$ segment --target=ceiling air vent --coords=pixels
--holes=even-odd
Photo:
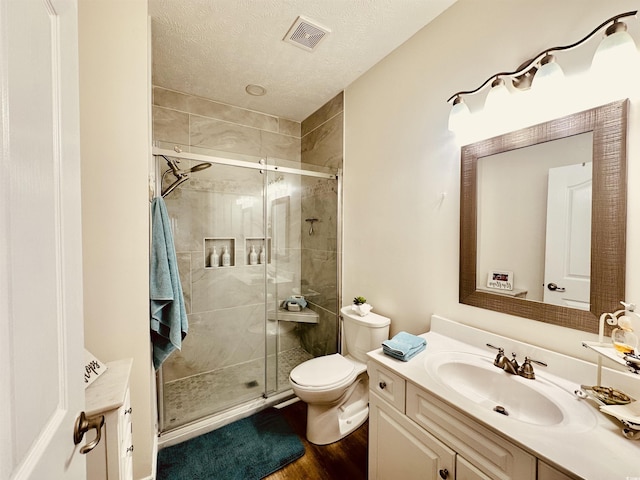
[[[283,39],[285,41],[308,51],[313,51],[322,40],[326,37],[330,30],[315,23],[301,16],[299,16],[293,24]]]

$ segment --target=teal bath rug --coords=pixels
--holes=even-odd
[[[285,419],[277,409],[271,408],[180,444],[165,448],[158,452],[158,467],[157,480],[258,480],[280,469],[289,463],[301,457],[305,452],[304,447]]]

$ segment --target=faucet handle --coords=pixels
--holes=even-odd
[[[535,379],[535,375],[533,367],[531,363],[532,362],[542,366],[546,366],[548,365],[544,362],[532,359],[526,356],[525,355],[525,360],[523,364],[519,367],[518,371],[518,375],[528,379]]]
[[[504,349],[501,347],[497,347],[488,343],[486,345],[491,348],[498,350],[498,352],[494,360],[494,366],[501,368],[502,368],[502,363],[504,360]]]

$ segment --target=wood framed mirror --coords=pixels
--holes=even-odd
[[[465,146],[461,150],[460,248],[459,302],[465,304],[597,334],[600,314],[620,309],[619,302],[625,300],[626,244],[627,157],[626,151],[628,99],[602,106]],[[479,217],[483,218],[478,205],[478,165],[479,159],[590,132],[592,136],[591,234],[590,249],[589,303],[586,309],[552,304],[480,289],[478,283],[478,245]]]

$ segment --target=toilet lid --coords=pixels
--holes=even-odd
[[[302,386],[315,387],[321,387],[338,383],[349,377],[355,371],[355,365],[351,362],[339,354],[330,355],[319,357],[306,361],[293,369],[290,374],[290,378],[296,383]]]

